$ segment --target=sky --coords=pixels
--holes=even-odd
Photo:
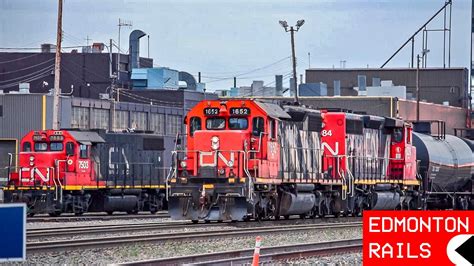
[[[121,47],[127,47],[129,33],[134,29],[139,29],[150,35],[150,57],[154,58],[155,65],[168,67],[196,75],[200,71],[208,90],[227,89],[233,86],[233,77],[237,75],[237,86],[251,85],[252,80],[262,80],[268,85],[274,84],[274,74],[290,75],[291,67],[290,35],[279,25],[278,20],[287,20],[289,25],[294,25],[298,19],[304,19],[305,23],[295,35],[298,77],[308,68],[339,68],[341,60],[346,61],[345,68],[360,67],[379,67],[426,21],[444,4],[443,0],[252,0],[64,0],[63,27],[64,33],[63,46],[76,46],[94,42],[108,43],[110,38],[118,40],[118,18],[133,22],[133,28],[122,28]],[[56,43],[57,0],[0,0],[0,48],[15,47],[40,47],[40,43]],[[453,0],[452,19],[451,67],[469,67],[471,36],[471,0]],[[443,34],[439,32],[429,32],[429,42],[428,67],[443,66]],[[411,60],[411,47],[407,46],[386,67],[407,67]],[[443,28],[443,15],[429,24],[428,30]],[[149,56],[146,37],[142,39],[140,56]],[[421,33],[415,44],[415,53],[422,53]],[[283,85],[288,86],[288,78]]]

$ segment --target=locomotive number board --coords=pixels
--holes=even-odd
[[[239,116],[246,116],[250,115],[250,109],[248,108],[230,108],[230,115]]]
[[[204,115],[209,116],[214,116],[219,115],[219,108],[205,108],[204,111]]]

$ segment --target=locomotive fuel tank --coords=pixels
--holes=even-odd
[[[432,184],[427,188],[434,192],[453,192],[468,191],[472,188],[471,179],[474,169],[474,158],[472,149],[464,140],[458,137],[446,134],[445,138],[437,138],[427,134],[413,132],[413,143],[417,151],[417,158],[420,162],[419,171],[422,177],[427,179]]]

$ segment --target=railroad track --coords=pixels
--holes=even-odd
[[[101,220],[105,221],[112,220],[121,220],[142,219],[165,218],[170,218],[167,212],[162,212],[155,214],[137,214],[133,215],[125,214],[120,214],[110,215],[104,214],[84,215],[80,216],[70,215],[66,215],[55,217],[46,216],[28,217],[26,222],[63,222],[86,221],[92,221]]]
[[[283,225],[275,226],[262,226],[250,228],[238,228],[221,230],[205,231],[182,232],[147,234],[118,236],[100,237],[80,239],[73,239],[49,241],[27,242],[27,248],[28,252],[42,252],[86,248],[98,248],[114,246],[126,244],[147,243],[157,243],[169,241],[193,241],[208,240],[225,237],[243,237],[248,236],[290,232],[346,228],[361,228],[362,222],[348,222],[346,223],[322,224]]]
[[[188,222],[177,222],[155,223],[142,223],[120,224],[98,225],[69,226],[67,227],[43,228],[27,229],[27,239],[30,240],[35,238],[56,237],[77,236],[75,235],[94,234],[114,233],[127,232],[131,232],[168,229],[177,229],[203,226],[203,224],[195,224]],[[224,226],[229,225],[226,223],[215,223],[211,224],[206,224],[206,226]]]
[[[260,251],[260,263],[268,263],[296,259],[325,256],[354,252],[361,252],[362,248],[362,239],[347,239],[324,242],[318,242],[280,246],[262,247]],[[253,257],[254,249],[242,249],[238,250],[199,254],[186,256],[165,258],[137,261],[120,264],[118,265],[180,265],[184,264],[203,265],[236,265],[247,264],[251,262]]]

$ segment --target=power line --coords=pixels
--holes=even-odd
[[[13,62],[19,61],[22,60],[36,56],[40,54],[41,53],[34,53],[34,54],[27,56],[23,57],[10,60],[0,62],[0,64],[8,63]]]
[[[52,59],[49,59],[40,63],[33,65],[20,69],[18,69],[6,72],[0,72],[0,75],[13,73],[18,72],[29,69],[34,68],[40,65],[42,65],[46,63],[54,61],[54,58],[50,58]]]
[[[39,70],[32,72],[29,73],[25,75],[6,80],[1,80],[0,83],[10,82],[12,81],[19,80],[29,78],[29,76],[33,76],[40,73],[47,71],[51,71],[53,67],[53,65],[49,65],[51,66],[48,66]]]

